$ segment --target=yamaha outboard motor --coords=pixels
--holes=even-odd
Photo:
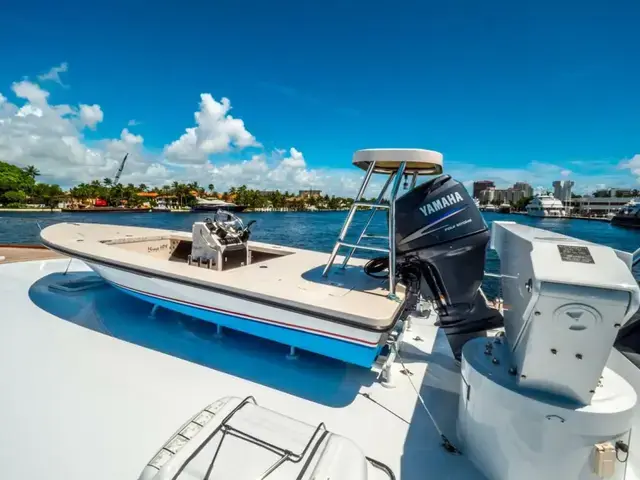
[[[415,188],[396,200],[396,256],[400,275],[413,270],[413,278],[419,277],[419,288],[424,298],[433,298],[440,319],[438,324],[445,332],[455,357],[459,360],[463,344],[473,337],[485,335],[486,330],[502,326],[503,318],[497,310],[488,306],[480,290],[484,272],[485,253],[490,234],[482,215],[463,185],[446,174]]]

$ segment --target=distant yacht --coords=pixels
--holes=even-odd
[[[246,209],[246,206],[237,205],[233,203],[228,202],[217,199],[205,199],[197,198],[197,204],[192,207],[191,210],[193,212],[214,212],[220,210],[224,210],[234,212],[241,212]]]
[[[538,217],[565,217],[566,215],[562,202],[551,195],[540,195],[533,198],[526,208],[528,215]]]
[[[483,207],[483,209],[484,211],[489,212],[495,212],[497,211],[497,207],[495,205],[491,204],[488,204]]]
[[[636,199],[633,199],[619,210],[611,219],[611,224],[613,225],[634,228],[640,228],[640,200]]]
[[[511,213],[512,209],[511,204],[504,202],[506,203],[502,203],[498,208],[498,211],[501,213]]]

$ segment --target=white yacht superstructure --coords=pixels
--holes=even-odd
[[[530,216],[541,217],[565,217],[566,213],[563,205],[561,201],[550,195],[536,195],[526,207],[527,214]]]

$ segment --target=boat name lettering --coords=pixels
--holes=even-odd
[[[168,245],[167,244],[163,244],[161,245],[156,247],[150,246],[148,248],[148,253],[157,252],[168,249]]]
[[[463,201],[463,198],[459,192],[455,192],[439,198],[426,204],[419,208],[423,215],[427,216],[440,210],[444,208]]]

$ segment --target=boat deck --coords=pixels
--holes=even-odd
[[[287,347],[227,330],[222,339],[215,339],[213,326],[162,309],[155,318],[149,318],[149,306],[105,284],[77,292],[63,292],[48,287],[70,279],[80,281],[98,278],[81,261],[73,260],[67,276],[62,275],[70,261],[64,259],[0,265],[0,296],[2,300],[0,366],[4,394],[0,398],[0,459],[4,478],[20,479],[46,478],[56,480],[136,478],[157,450],[188,418],[213,401],[224,396],[254,396],[259,404],[311,424],[325,423],[331,431],[353,439],[366,454],[390,466],[398,479],[484,479],[464,456],[449,454],[440,446],[440,438],[409,381],[417,387],[445,434],[454,439],[460,377],[445,339],[433,325],[433,318],[416,318],[401,354],[411,375],[400,374],[401,364],[394,364],[395,388],[385,388],[376,381],[376,372],[301,351],[298,360],[286,359]],[[373,468],[368,477],[375,480],[387,477]]]
[[[272,257],[267,260],[223,271],[218,271],[201,268],[182,262],[168,261],[170,241],[190,241],[192,233],[136,227],[88,224],[60,223],[47,228],[41,232],[43,242],[51,248],[89,262],[105,263],[111,266],[137,269],[141,274],[165,276],[174,281],[185,281],[217,288],[226,292],[248,296],[273,302],[287,304],[306,311],[313,311],[363,325],[368,328],[383,330],[393,324],[403,307],[403,288],[399,287],[396,299],[389,299],[386,279],[374,279],[364,274],[361,267],[367,262],[362,259],[353,258],[346,270],[335,266],[327,277],[322,277],[322,271],[329,256],[324,253],[249,241],[249,249],[255,252],[266,253]],[[342,260],[338,257],[336,265]]]
[[[63,256],[44,247],[35,245],[15,245],[8,244],[4,245],[0,245],[0,263],[6,263],[21,262],[35,260],[41,260],[63,258]]]

